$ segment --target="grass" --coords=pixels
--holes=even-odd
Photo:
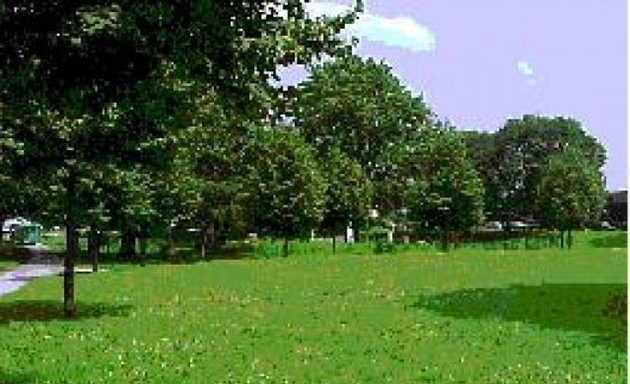
[[[12,269],[17,266],[17,262],[11,261],[6,261],[0,260],[0,272],[6,271]]]
[[[305,254],[285,258],[230,260],[178,265],[109,265],[106,273],[77,276],[78,315],[73,321],[64,319],[59,308],[60,278],[40,278],[22,290],[0,298],[0,383],[395,383],[626,383],[626,318],[610,298],[626,296],[626,250],[616,247],[618,239],[600,240],[615,247],[600,247],[592,242],[620,234],[595,232],[578,234],[574,250],[490,250],[466,246],[444,255],[430,249],[391,255]]]

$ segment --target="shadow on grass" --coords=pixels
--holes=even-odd
[[[517,285],[503,289],[481,289],[465,290],[434,296],[421,296],[411,307],[431,310],[446,316],[458,318],[499,318],[511,321],[527,322],[548,328],[582,332],[592,334],[597,341],[619,349],[626,349],[627,320],[626,316],[627,298],[627,284],[544,284],[539,286],[525,286]]]
[[[213,253],[208,253],[205,258],[201,256],[199,251],[191,249],[183,249],[179,250],[173,255],[167,255],[163,253],[150,253],[144,256],[138,255],[127,257],[121,257],[116,253],[101,253],[98,260],[100,264],[157,265],[169,265],[192,264],[203,261],[222,260],[241,260],[249,257],[250,255],[239,249],[228,248],[219,250]],[[84,264],[91,264],[91,260],[85,251],[78,257],[78,262]],[[57,252],[56,256],[62,259],[65,254]]]
[[[592,239],[590,242],[593,247],[600,248],[627,248],[627,233],[625,232],[610,234]]]
[[[8,373],[0,370],[0,384],[29,384],[37,382],[36,378],[30,375],[26,374],[20,374]]]
[[[59,301],[45,300],[19,300],[21,301],[5,302],[0,303],[0,326],[12,322],[27,322],[40,321],[44,322],[56,320],[61,320],[74,321],[89,318],[96,318],[106,316],[110,316],[123,317],[128,316],[132,306],[130,305],[115,305],[100,303],[84,303],[80,302],[76,303],[76,311],[74,316],[70,318],[64,316],[63,303]]]

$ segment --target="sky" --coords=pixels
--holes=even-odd
[[[584,129],[607,148],[608,158],[604,171],[609,191],[627,188],[627,35],[626,31],[627,5],[624,0],[367,0],[364,14],[348,31],[360,38],[357,54],[384,60],[408,88],[421,95],[437,116],[464,130],[497,131],[507,119],[529,114],[573,117],[582,123]],[[311,1],[307,8],[312,15],[338,14],[354,4],[351,0]]]

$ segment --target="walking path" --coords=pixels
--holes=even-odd
[[[63,271],[63,267],[59,265],[39,264],[25,264],[19,266],[13,270],[0,274],[0,296],[16,291],[27,284],[31,280],[37,277],[57,275]]]
[[[0,274],[0,296],[16,291],[26,285],[31,280],[37,277],[56,275],[60,274],[64,270],[59,259],[47,255],[45,247],[29,247],[25,249],[31,256],[26,264],[23,264],[12,270]]]

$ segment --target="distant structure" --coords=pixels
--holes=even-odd
[[[19,217],[9,218],[2,222],[1,233],[2,231],[2,240],[9,240],[14,237],[15,229],[20,226],[31,223],[26,219],[18,216]]]
[[[627,190],[619,190],[617,191],[613,191],[608,193],[608,200],[606,208],[607,216],[609,222],[613,225],[618,228],[622,228],[627,227],[627,219],[628,215],[627,208]]]
[[[20,216],[8,219],[3,222],[1,228],[1,239],[5,241],[11,240],[21,245],[33,245],[40,244],[42,239],[42,226]]]

